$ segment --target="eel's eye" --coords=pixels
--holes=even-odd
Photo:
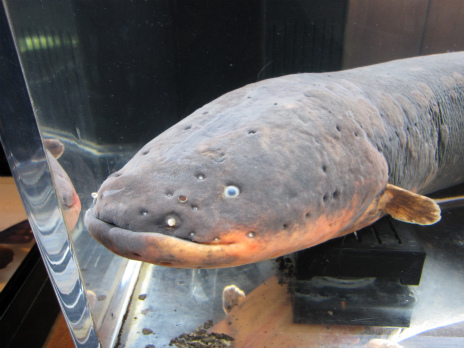
[[[225,187],[224,194],[226,198],[233,198],[237,197],[240,193],[240,191],[238,187],[230,185],[230,186]]]

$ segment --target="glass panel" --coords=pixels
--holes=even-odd
[[[333,325],[338,310],[325,309],[326,322],[294,324],[292,317],[300,308],[293,308],[287,291],[298,291],[298,283],[289,282],[293,271],[289,265],[302,256],[221,269],[175,269],[126,259],[113,254],[91,237],[84,224],[84,214],[91,207],[100,185],[112,173],[119,170],[149,141],[205,104],[228,92],[254,82],[293,73],[334,71],[408,57],[464,49],[463,28],[464,10],[459,1],[447,0],[443,6],[437,1],[298,1],[256,0],[212,1],[62,1],[4,0],[35,118],[26,120],[24,148],[18,136],[2,137],[4,144],[12,149],[10,162],[36,236],[39,241],[77,345],[112,347],[163,347],[184,333],[177,341],[214,339],[224,346],[231,345],[228,336],[219,337],[196,328],[211,320],[217,325],[211,330],[233,336],[238,345],[248,342],[255,348],[274,345],[300,347],[385,345],[404,339],[406,348],[463,344],[459,329],[419,335],[425,331],[461,322],[464,314],[464,307],[458,289],[462,288],[463,262],[457,255],[462,248],[462,230],[455,226],[451,237],[441,239],[443,245],[434,244],[434,229],[418,229],[427,255],[420,286],[388,283],[373,277],[321,277],[298,294],[305,298],[313,295],[320,303],[334,283],[342,289],[367,288],[382,299],[394,297],[386,289],[394,289],[400,305],[381,309],[393,314],[394,320],[412,315],[410,325],[374,325],[368,314],[348,317],[353,325]],[[223,291],[229,285],[237,286],[227,289],[240,299],[239,287],[247,296],[243,303],[227,316],[224,312]],[[382,226],[362,234],[364,240],[382,241]],[[446,215],[462,217],[461,208],[449,208]],[[358,235],[344,238],[345,245],[358,243]],[[361,304],[373,300],[365,293],[358,298]],[[343,298],[336,305],[346,311],[346,303]],[[16,125],[11,116],[7,121],[12,130]],[[261,190],[284,189],[265,186]],[[279,286],[276,274],[284,284]]]

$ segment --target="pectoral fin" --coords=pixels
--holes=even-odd
[[[385,212],[391,215],[394,219],[405,222],[423,225],[430,225],[438,222],[441,218],[441,210],[437,203],[432,199],[395,186],[388,183],[385,191],[380,199],[380,205]]]

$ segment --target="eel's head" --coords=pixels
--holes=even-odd
[[[320,95],[320,89],[303,93],[297,76],[248,86],[225,95],[200,109],[147,144],[120,170],[112,175],[103,183],[93,204],[86,214],[85,223],[92,236],[109,249],[122,256],[155,264],[183,268],[208,268],[236,266],[272,258],[310,247],[332,238],[346,234],[373,222],[386,212],[382,211],[389,173],[386,160],[377,147],[372,144],[365,130],[371,121],[369,116],[364,127],[352,117],[345,117],[347,105],[340,96],[329,103],[332,110],[327,109],[327,95]]]
[[[121,256],[160,265],[182,268],[210,268],[235,266],[265,260],[307,248],[348,232],[386,185],[386,163],[373,147],[369,146],[355,156],[350,153],[351,149],[327,135],[328,141],[323,146],[324,139],[301,139],[287,130],[285,122],[278,117],[271,127],[250,123],[209,139],[207,130],[184,137],[183,141],[173,143],[168,140],[190,126],[188,120],[183,121],[146,145],[120,170],[109,177],[102,185],[92,206],[86,213],[85,222],[90,234],[107,248]],[[368,140],[359,139],[365,146]]]
[[[86,224],[91,235],[106,247],[121,256],[160,265],[182,268],[210,268],[235,266],[265,260],[318,244],[336,236],[347,228],[366,205],[362,198],[352,197],[351,201],[344,203],[343,191],[350,192],[349,188],[330,188],[315,184],[306,192],[293,187],[292,176],[283,169],[272,168],[271,163],[265,163],[268,159],[261,157],[252,159],[259,165],[243,170],[233,170],[229,167],[243,168],[250,159],[226,154],[224,161],[219,162],[204,153],[196,158],[195,162],[187,158],[178,162],[158,163],[154,166],[143,163],[143,150],[134,158],[140,160],[138,164],[129,163],[126,167],[110,176],[102,185],[92,207],[86,213]],[[321,178],[326,175],[321,167],[317,176]],[[198,159],[207,159],[198,166]]]

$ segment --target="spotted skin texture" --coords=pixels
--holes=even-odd
[[[85,220],[88,230],[98,241],[119,255],[166,266],[189,268],[229,267],[263,260],[307,248],[368,225],[387,213],[402,220],[417,223],[419,211],[402,209],[403,205],[414,206],[417,200],[425,200],[423,211],[438,209],[423,223],[433,223],[439,219],[439,209],[427,198],[410,193],[427,193],[464,181],[463,171],[464,155],[462,132],[464,125],[464,53],[452,53],[397,61],[334,73],[289,75],[252,84],[226,94],[201,108],[147,144],[120,170],[112,175],[103,183],[91,208],[87,211]],[[236,186],[240,192],[234,199],[224,194],[227,186]]]

